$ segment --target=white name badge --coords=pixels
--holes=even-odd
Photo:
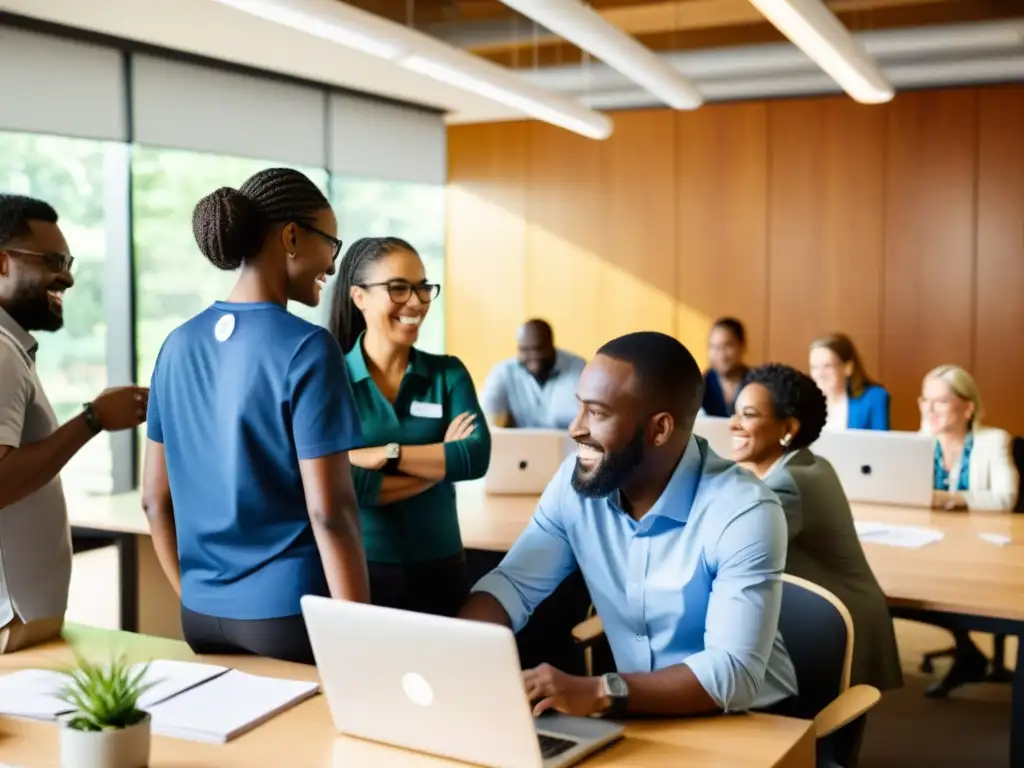
[[[215,326],[214,335],[217,341],[222,342],[226,341],[232,334],[235,327],[235,317],[231,314],[226,314],[218,320]]]
[[[413,401],[410,406],[410,414],[416,417],[438,419],[442,418],[443,414],[443,408],[441,404],[437,403],[432,403]]]

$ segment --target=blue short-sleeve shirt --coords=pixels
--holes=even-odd
[[[298,615],[302,594],[329,594],[306,506],[298,462],[363,446],[363,441],[342,351],[333,337],[324,329],[294,315],[276,303],[216,303],[172,332],[163,344],[152,376],[147,424],[149,439],[164,445],[181,567],[182,604],[193,611],[221,618],[253,620]]]

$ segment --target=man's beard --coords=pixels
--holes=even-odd
[[[583,472],[578,459],[571,478],[571,485],[576,492],[583,496],[591,498],[603,498],[618,490],[634,470],[642,463],[644,456],[644,429],[641,425],[627,446],[617,451],[605,453],[594,475],[588,478],[581,477]]]
[[[8,314],[26,331],[56,331],[61,329],[63,325],[63,316],[53,311],[48,294],[45,290],[40,292],[38,288],[26,288],[15,293],[4,307]]]

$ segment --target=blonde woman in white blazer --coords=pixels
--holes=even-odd
[[[1018,471],[1013,461],[1011,438],[1006,431],[980,426],[983,412],[980,394],[971,374],[955,365],[943,365],[932,370],[924,377],[920,401],[923,431],[936,437],[933,476],[933,507],[948,509],[1011,511],[1016,504],[1019,487]],[[952,630],[956,644],[953,666],[945,678],[927,689],[926,694],[932,697],[943,697],[959,685],[985,680],[989,661],[964,630]],[[990,673],[994,678],[1005,673],[1001,659],[996,658]]]
[[[949,509],[990,510],[1012,510],[1016,504],[1019,487],[1018,471],[1013,461],[1011,436],[1003,430],[981,426],[983,411],[979,391],[971,375],[960,366],[944,365],[931,370],[924,378],[920,400],[922,430],[936,437],[936,455],[933,476],[934,484],[933,507]]]

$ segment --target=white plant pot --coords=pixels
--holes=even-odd
[[[68,727],[64,718],[60,725],[60,768],[147,768],[149,762],[151,738],[151,719],[148,712],[144,719],[135,725],[123,729],[95,732],[76,730]]]

